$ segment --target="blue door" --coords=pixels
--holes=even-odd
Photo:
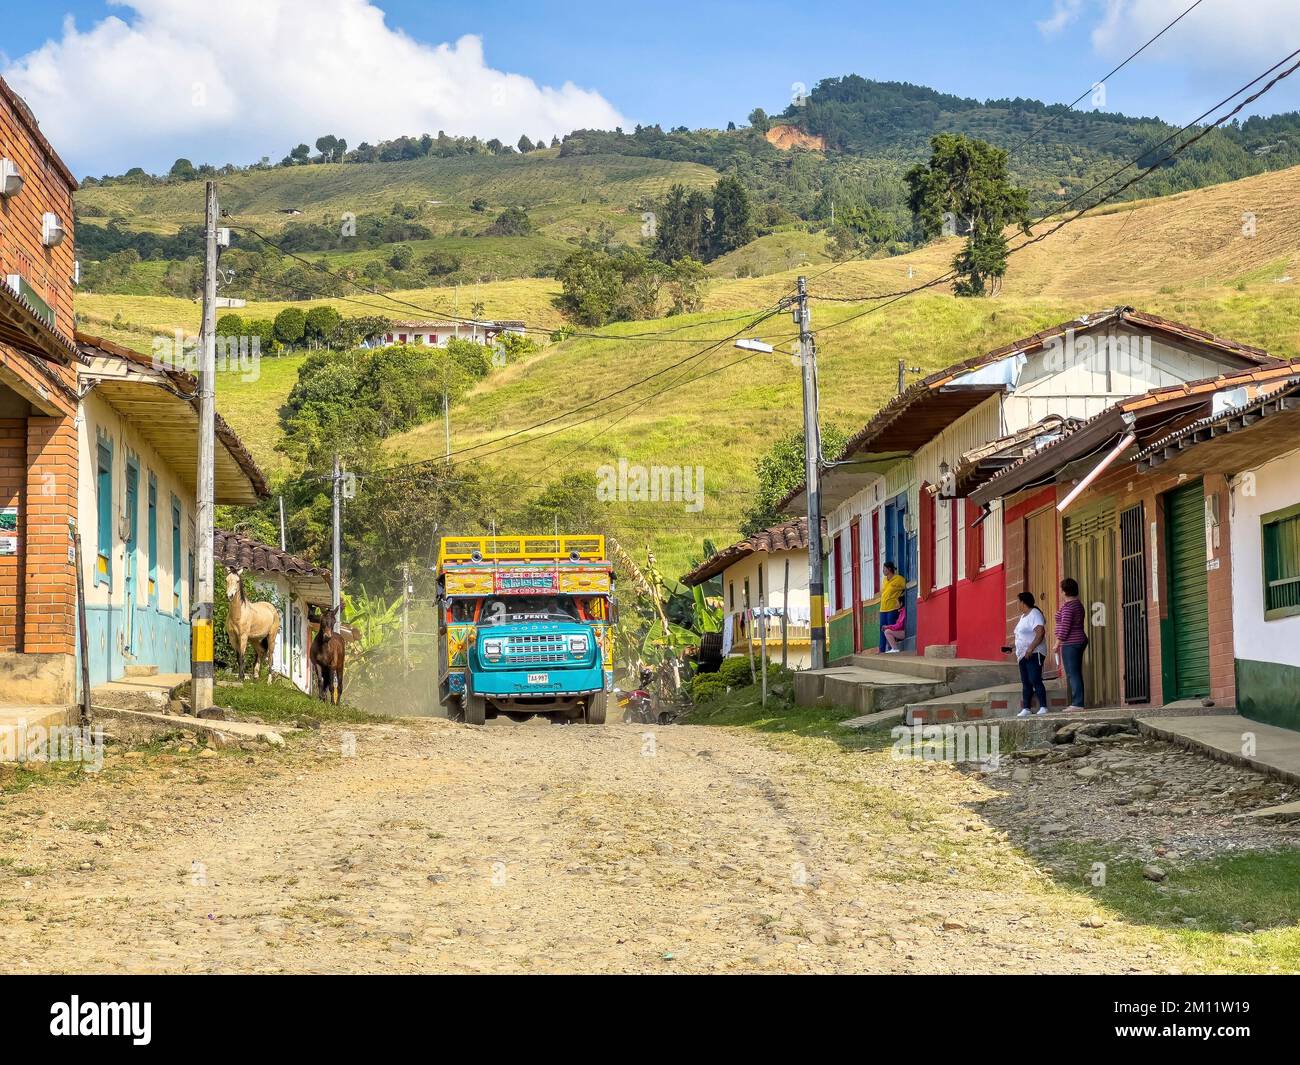
[[[127,655],[135,652],[136,621],[135,614],[136,592],[138,573],[137,551],[138,531],[138,466],[128,462],[126,487],[127,529],[125,544],[126,559],[125,574],[124,629],[124,644]]]

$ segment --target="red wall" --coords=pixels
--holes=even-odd
[[[983,571],[976,577],[959,582],[957,610],[957,649],[959,657],[985,659],[1006,660],[1000,649],[1006,642],[1005,591],[1004,565],[1000,564]]]
[[[926,647],[930,645],[944,645],[953,643],[957,635],[950,629],[950,616],[952,591],[951,587],[932,591],[928,597],[918,602],[918,611],[916,645],[918,654],[923,654]]]

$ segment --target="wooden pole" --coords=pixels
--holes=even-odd
[[[767,582],[763,577],[763,569],[765,563],[760,562],[760,582],[762,589],[760,596],[760,622],[761,676],[761,706],[765,708],[767,699],[767,679],[768,667],[766,630],[767,632]]]
[[[80,724],[85,725],[89,723],[91,707],[91,693],[89,663],[89,648],[85,597],[83,579],[81,537],[74,521],[72,525],[78,626],[80,645],[80,678],[82,693],[80,715]]]
[[[785,559],[784,572],[783,598],[781,630],[782,636],[782,657],[781,662],[783,670],[788,668],[788,633],[789,611],[789,589],[790,561],[788,557]]]

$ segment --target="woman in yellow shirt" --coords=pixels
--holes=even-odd
[[[880,606],[880,623],[879,652],[884,653],[889,649],[884,632],[885,628],[896,623],[904,599],[906,583],[903,577],[898,574],[894,563],[886,561],[882,568],[884,580],[881,591]]]

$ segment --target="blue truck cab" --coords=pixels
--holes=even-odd
[[[612,641],[614,577],[600,536],[444,537],[438,562],[440,636],[439,693],[449,717],[477,724],[500,714],[518,722],[536,716],[603,724],[612,683]]]

